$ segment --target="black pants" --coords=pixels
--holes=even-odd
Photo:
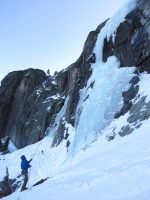
[[[28,180],[28,171],[26,170],[22,170],[22,175],[24,176],[24,180],[21,190],[27,189],[26,188],[26,187]]]

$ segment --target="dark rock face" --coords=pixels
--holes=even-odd
[[[12,105],[14,97],[14,94],[18,85],[21,80],[22,75],[22,71],[18,73],[17,72],[13,72],[9,74],[2,80],[0,90],[0,134],[1,138],[5,136],[5,133],[7,124],[8,116],[11,110]]]
[[[119,26],[116,33],[115,41],[114,44],[111,37],[109,41],[108,42],[106,38],[104,42],[103,56],[103,60],[106,61],[109,56],[114,55],[120,60],[121,64],[122,67],[127,66],[140,66],[140,72],[145,71],[150,72],[150,48],[149,50],[150,42],[150,23],[149,25],[150,17],[150,1],[148,0],[137,0],[137,7],[130,13],[126,16],[126,20],[122,23]]]
[[[57,86],[54,84],[52,84],[52,80],[48,78],[41,86],[34,90],[28,99],[25,103],[24,107],[25,111],[25,115],[21,115],[19,126],[20,133],[19,131],[18,139],[19,138],[17,147],[21,148],[22,147],[36,142],[40,140],[44,137],[46,130],[48,126],[52,126],[57,113],[63,105],[64,101],[64,100],[58,93],[57,95],[58,90]]]
[[[25,115],[26,117],[27,111],[26,104],[35,88],[39,86],[46,78],[45,74],[42,70],[38,70],[30,69],[29,70],[14,72],[10,73],[2,80],[0,88],[0,136],[1,138],[5,136],[10,136],[11,140],[17,145],[15,146],[19,146],[19,143],[21,143],[20,139],[22,128],[22,123],[24,124],[25,122],[21,120]],[[23,139],[24,141],[24,138],[22,134]]]

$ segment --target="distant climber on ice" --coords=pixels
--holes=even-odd
[[[24,177],[24,182],[22,186],[21,191],[23,191],[27,189],[26,184],[27,186],[28,178],[28,168],[30,168],[31,167],[30,162],[33,160],[31,159],[28,161],[27,161],[25,156],[23,154],[21,157],[22,162],[21,160],[21,166],[22,172],[21,172]]]

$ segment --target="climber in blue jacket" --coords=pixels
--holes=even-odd
[[[30,162],[33,160],[31,159],[28,161],[27,161],[25,156],[23,154],[21,157],[22,162],[21,160],[21,164],[22,174],[24,177],[24,182],[22,186],[21,191],[23,191],[27,189],[26,187],[28,180],[28,168],[30,168],[31,167]]]

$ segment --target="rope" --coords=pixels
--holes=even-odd
[[[34,157],[38,150],[40,146],[43,141],[44,137],[48,135],[48,132],[46,132],[43,136],[42,140],[39,142],[39,144],[36,149],[32,157],[31,156],[32,161]]]
[[[43,141],[43,138],[39,143],[39,144],[36,149],[30,160],[34,160],[33,159],[35,156],[39,148]],[[31,172],[31,168],[30,167],[28,174],[28,189],[29,187],[29,181]],[[43,137],[46,137],[44,136],[48,135],[48,131],[46,134],[45,133]]]
[[[42,139],[41,141],[37,147],[34,153],[31,158],[33,161],[33,159],[37,152],[40,146],[43,141]]]
[[[34,160],[33,159],[37,152],[42,142],[42,139],[41,141],[37,147],[35,151],[30,160]],[[28,175],[28,182],[27,187],[29,188],[30,185],[29,184],[30,175],[31,171],[31,168],[29,168]]]

